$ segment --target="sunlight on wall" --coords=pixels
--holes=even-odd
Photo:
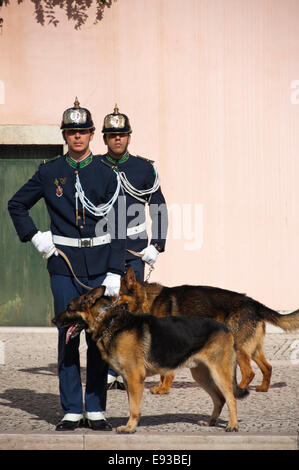
[[[4,82],[0,80],[0,104],[5,104],[5,87]]]

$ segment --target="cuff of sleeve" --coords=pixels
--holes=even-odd
[[[153,245],[159,253],[161,253],[165,251],[165,243],[158,242],[154,240],[151,240],[151,241],[149,245]]]
[[[122,276],[124,273],[123,271],[113,268],[108,267],[107,270],[107,272],[112,272],[110,273],[118,274]]]
[[[27,242],[31,241],[33,237],[38,231],[37,229],[30,231],[24,238],[23,236],[22,242]]]

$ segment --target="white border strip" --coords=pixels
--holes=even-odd
[[[0,334],[7,333],[53,333],[57,333],[57,328],[55,327],[33,327],[13,326],[4,326],[0,327]]]

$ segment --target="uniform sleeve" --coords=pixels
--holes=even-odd
[[[161,247],[161,252],[165,250],[166,239],[168,230],[168,214],[167,205],[163,194],[160,186],[150,197],[148,201],[149,205],[149,211],[152,222],[151,233],[151,239],[150,244],[157,244]],[[149,183],[148,188],[152,187],[154,183],[155,177],[155,171],[154,167],[150,164],[149,176],[148,179]]]
[[[118,197],[111,210],[108,215],[108,225],[111,236],[111,247],[107,270],[121,275],[124,274],[125,268],[126,246],[126,228],[127,224],[126,215],[126,200],[120,189]],[[107,197],[107,201],[113,197],[117,186],[117,181],[115,173],[113,172],[109,183]]]
[[[40,166],[38,170],[28,182],[24,184],[8,202],[8,210],[20,240],[24,242],[31,240],[32,236],[38,231],[33,220],[29,215],[29,211],[43,196],[43,189],[41,179]]]

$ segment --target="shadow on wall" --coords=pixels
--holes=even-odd
[[[37,23],[43,26],[47,24],[51,24],[57,27],[59,22],[55,13],[55,8],[58,7],[64,10],[68,20],[74,22],[74,28],[78,30],[84,25],[88,18],[89,9],[93,6],[94,0],[30,0],[35,5],[35,12],[34,12]],[[95,0],[95,24],[102,20],[103,18],[105,8],[109,8],[118,0]],[[9,7],[10,3],[10,0],[0,0],[0,8],[3,6]],[[0,16],[0,33],[3,26],[3,20]],[[17,0],[19,4],[29,0]]]

